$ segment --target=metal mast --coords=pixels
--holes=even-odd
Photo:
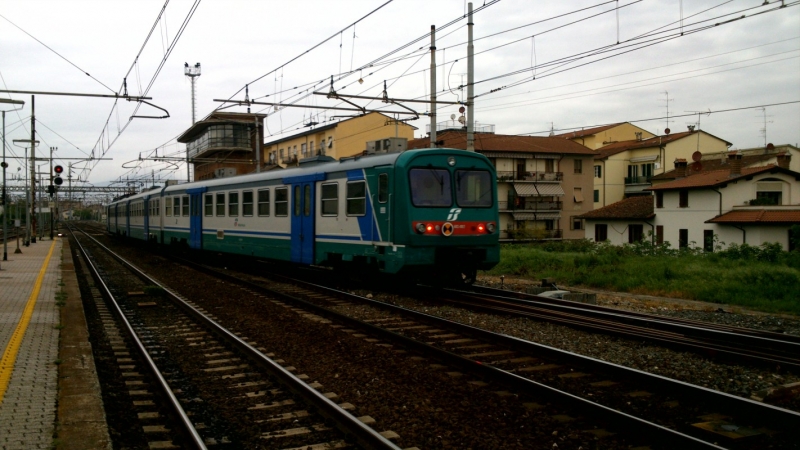
[[[436,50],[435,41],[435,25],[431,25],[431,43],[430,50],[431,54],[430,73],[430,77],[431,95],[430,100],[431,104],[430,119],[430,148],[436,148],[436,139],[437,135],[436,126],[436,110],[437,106],[436,85],[436,69],[435,54]]]
[[[467,137],[466,150],[474,152],[474,63],[473,27],[473,10],[472,1],[468,5],[468,35],[467,58],[468,69],[467,92]]]
[[[184,72],[186,76],[190,77],[191,83],[191,92],[192,114],[192,126],[196,121],[196,78],[201,75],[201,66],[199,62],[192,67],[185,63]],[[191,182],[189,158],[189,150],[187,146],[186,160],[187,172],[187,182]]]

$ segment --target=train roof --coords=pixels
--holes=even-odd
[[[141,198],[151,195],[158,195],[169,192],[184,192],[190,189],[221,186],[231,187],[250,184],[256,182],[280,179],[324,172],[327,173],[347,171],[395,164],[399,159],[410,161],[419,155],[435,152],[442,154],[464,154],[466,150],[456,149],[438,149],[429,149],[409,150],[404,152],[381,154],[358,157],[344,158],[339,160],[302,162],[299,167],[229,177],[198,181],[168,186],[164,188],[145,191],[111,203],[124,202]],[[470,155],[485,159],[482,155],[474,153]]]

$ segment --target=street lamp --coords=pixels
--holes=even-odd
[[[26,186],[26,238],[25,245],[29,246],[32,240],[31,219],[31,215],[32,201],[35,197],[34,191],[35,187],[35,179],[33,175],[31,175],[30,185],[30,189],[28,189],[28,168],[27,152],[28,146],[24,146],[25,150],[25,156]],[[27,144],[32,146],[32,155],[33,153],[33,146],[38,145],[39,141],[24,139],[16,139],[12,141],[16,146],[24,147],[19,144]],[[31,172],[35,171],[31,160]],[[35,236],[33,236],[33,241],[35,244]],[[27,197],[29,193],[31,197]]]
[[[8,166],[5,155],[6,142],[5,137],[5,113],[8,111],[12,111],[19,110],[24,105],[24,101],[10,99],[0,98],[0,103],[16,105],[20,105],[20,107],[10,110],[2,110],[2,133],[3,131],[2,142],[3,149],[2,152],[2,163],[0,164],[2,167],[3,179],[2,198],[3,220],[3,261],[7,261],[7,218],[6,183],[6,169]]]

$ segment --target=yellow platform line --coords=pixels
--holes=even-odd
[[[12,335],[8,345],[0,360],[0,404],[2,403],[13,373],[15,362],[25,333],[30,322],[47,268],[55,247],[55,241],[53,241],[35,282],[34,287],[21,318],[15,330]]]

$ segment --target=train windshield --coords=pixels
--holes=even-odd
[[[411,190],[412,202],[414,206],[450,207],[452,203],[451,178],[449,171],[445,169],[423,168],[410,169],[409,173]]]
[[[465,207],[491,207],[493,201],[491,176],[488,171],[476,170],[457,170],[455,175],[456,181],[456,194],[458,206]]]

